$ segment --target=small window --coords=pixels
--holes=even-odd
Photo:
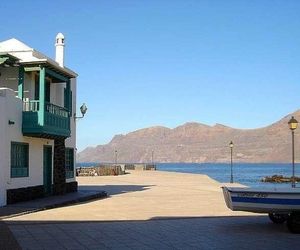
[[[12,178],[19,177],[28,177],[29,175],[29,144],[25,143],[13,142],[11,142],[11,176]]]
[[[65,164],[66,172],[66,176],[67,180],[69,178],[74,178],[74,149],[72,148],[66,148],[65,151]]]

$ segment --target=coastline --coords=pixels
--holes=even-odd
[[[275,175],[290,176],[292,169],[291,164],[269,163],[256,164],[252,164],[242,163],[244,164],[235,163],[233,166],[233,175],[234,181],[250,187],[258,188],[262,187],[267,188],[271,188],[275,186],[279,188],[284,187],[290,186],[290,183],[277,183],[263,182],[262,180],[266,177]],[[221,183],[225,182],[229,182],[230,178],[230,164],[222,163],[208,163],[204,164],[192,163],[191,164],[185,163],[155,163],[157,170],[175,172],[202,174],[207,175]],[[295,175],[300,177],[300,165],[296,164]]]

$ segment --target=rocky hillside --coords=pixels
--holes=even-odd
[[[267,162],[291,162],[291,134],[287,123],[293,114],[300,122],[300,110],[285,117],[281,120],[267,127],[256,129],[236,129],[219,124],[213,126],[209,126],[198,123],[187,123],[173,129],[158,126],[142,129],[123,135],[116,135],[107,145],[99,145],[95,147],[88,147],[77,155],[77,162],[114,162],[114,153],[116,149],[118,153],[118,161],[123,163],[132,162],[137,163],[142,162],[146,163],[151,161],[152,149],[154,152],[154,162],[192,162],[196,163],[209,162],[230,162],[230,152],[229,143],[232,139],[234,143],[233,156],[235,162],[246,162],[250,163]],[[295,153],[296,161],[300,161],[300,127],[295,133]]]

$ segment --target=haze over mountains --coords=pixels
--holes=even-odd
[[[95,147],[89,147],[77,154],[77,162],[115,162],[115,150],[117,150],[117,158],[119,163],[146,163],[151,162],[152,149],[155,162],[180,162],[193,163],[216,162],[221,163],[230,161],[230,153],[229,142],[232,140],[234,144],[233,153],[234,162],[260,163],[271,162],[291,162],[291,132],[288,126],[288,122],[292,115],[300,122],[300,109],[275,123],[267,127],[256,129],[236,129],[219,124],[214,126],[210,126],[198,123],[187,123],[172,129],[159,126],[141,129],[124,135],[116,135],[107,145],[99,145]],[[299,127],[295,132],[295,157],[296,161],[300,161],[300,131]]]

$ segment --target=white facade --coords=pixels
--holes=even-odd
[[[40,67],[55,73],[50,77],[46,74],[45,81],[47,80],[50,85],[50,99],[51,107],[64,107],[64,89],[68,87],[66,82],[60,82],[54,77],[56,74],[70,80],[70,88],[72,95],[72,112],[69,118],[70,136],[65,136],[65,147],[74,149],[74,157],[73,162],[75,166],[76,144],[76,126],[74,116],[76,109],[76,80],[77,74],[63,66],[63,55],[59,57],[60,63],[56,62],[31,48],[16,39],[11,39],[0,43],[0,207],[7,204],[7,190],[13,190],[28,187],[40,186],[44,184],[44,171],[43,166],[44,162],[43,155],[44,146],[52,146],[52,183],[53,185],[54,151],[55,129],[53,129],[54,133],[48,136],[46,131],[41,134],[27,134],[22,130],[23,120],[23,102],[29,102],[36,99],[35,93],[37,93],[36,78],[40,74],[39,69]],[[28,176],[24,177],[13,177],[11,174],[11,142],[26,143],[29,145],[29,161]],[[23,88],[23,101],[20,97],[20,89],[19,68],[21,67],[25,68]],[[8,57],[16,62],[8,64],[1,59]],[[75,170],[74,177],[66,179],[66,183],[75,181]],[[57,125],[57,132],[60,125]],[[56,136],[60,136],[59,131]]]

